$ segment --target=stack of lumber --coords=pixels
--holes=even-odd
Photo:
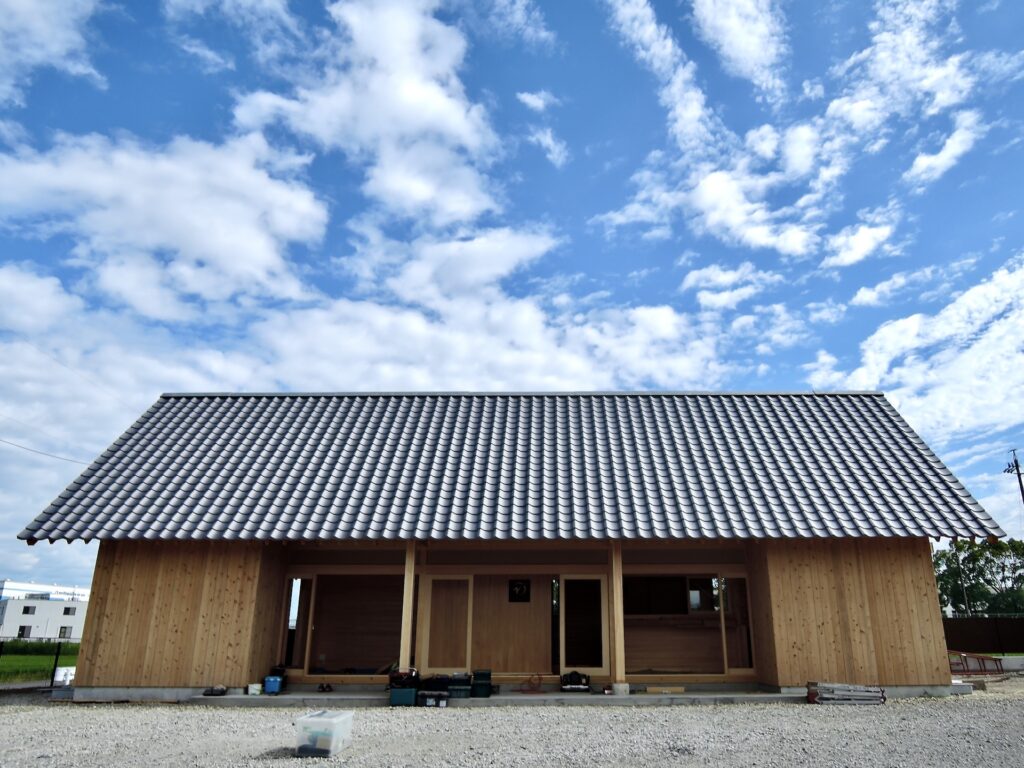
[[[809,682],[807,686],[807,699],[809,703],[844,705],[876,705],[886,702],[885,689],[878,687],[819,682]]]

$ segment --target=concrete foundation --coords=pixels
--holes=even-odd
[[[629,685],[610,694],[563,693],[547,689],[537,693],[526,693],[513,690],[486,698],[449,699],[448,707],[539,706],[651,706],[759,703],[806,703],[806,687],[789,687],[772,691],[749,688],[698,686],[679,694],[648,694],[638,685],[630,694]],[[320,693],[308,686],[298,686],[278,695],[246,695],[241,688],[231,689],[224,696],[204,696],[200,688],[74,688],[71,698],[75,702],[152,702],[185,703],[202,706],[297,707],[342,709],[388,706],[388,694],[378,686],[340,686],[331,693]],[[885,688],[887,698],[938,697],[969,694],[975,689],[968,682],[947,686],[894,686]]]

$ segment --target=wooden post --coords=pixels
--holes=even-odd
[[[626,684],[625,667],[623,593],[622,543],[618,541],[611,541],[611,561],[609,591],[611,605],[610,620],[610,649],[611,683],[616,684]]]
[[[414,607],[413,603],[414,597],[415,561],[416,554],[415,549],[415,541],[409,540],[406,544],[404,582],[399,667],[405,669],[411,667],[412,647],[412,632]]]

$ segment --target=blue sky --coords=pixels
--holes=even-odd
[[[1007,0],[796,3],[773,0],[387,1],[167,0],[148,4],[90,0],[0,0],[0,440],[0,576],[86,583],[95,546],[25,546],[13,538],[83,467],[23,449],[89,462],[163,391],[433,389],[883,390],[1010,534],[1024,535],[1023,509],[1012,478],[1001,473],[1010,447],[1024,447],[1024,218],[1020,213],[1024,115],[1024,6]]]

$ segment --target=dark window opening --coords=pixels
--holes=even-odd
[[[564,640],[565,652],[564,665],[566,669],[585,668],[599,668],[603,666],[603,638],[601,584],[599,579],[570,579],[564,581],[564,594],[561,607],[564,614],[565,636]]]
[[[631,576],[623,579],[623,606],[625,615],[678,615],[687,613],[687,588],[685,576]]]

